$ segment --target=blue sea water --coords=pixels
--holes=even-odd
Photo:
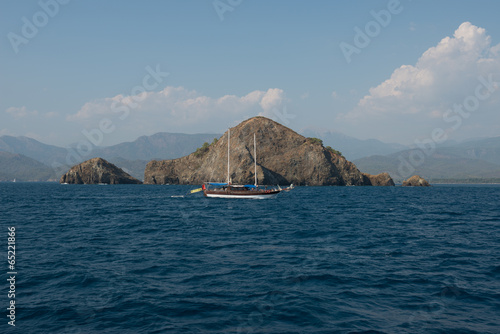
[[[1,224],[6,255],[8,226],[16,227],[16,327],[8,326],[7,259],[4,255],[4,286],[0,301],[4,314],[0,329],[2,333],[356,333],[500,333],[500,185],[461,185],[424,188],[389,187],[299,187],[272,200],[206,199],[200,193],[179,198],[195,187],[132,185],[62,185],[51,183],[4,183],[0,185]]]

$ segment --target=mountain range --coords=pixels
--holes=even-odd
[[[14,180],[23,181],[56,181],[56,176],[53,170],[49,167],[41,162],[21,154],[17,154],[8,152],[0,151],[0,181],[10,181]]]
[[[139,179],[143,178],[146,164],[152,159],[170,159],[180,157],[192,153],[205,142],[212,142],[214,138],[219,138],[221,134],[193,134],[171,133],[159,133],[149,136],[142,136],[132,142],[126,142],[111,146],[96,148],[76,161],[69,159],[71,149],[45,144],[28,137],[0,136],[0,153],[3,153],[0,162],[0,170],[5,170],[0,175],[0,181],[9,181],[15,179],[19,181],[41,181],[57,179],[70,168],[70,164],[79,163],[92,158],[101,157],[115,164],[133,176]],[[33,177],[22,168],[27,166],[32,167],[32,174],[37,176]],[[51,175],[45,179],[41,175]],[[19,174],[14,166],[18,166]],[[59,166],[53,169],[52,166]],[[47,170],[52,172],[47,174]],[[44,171],[39,173],[35,171]]]
[[[393,178],[395,182],[400,182],[409,176],[416,174],[420,175],[432,182],[500,182],[500,136],[491,138],[472,140],[447,146],[443,146],[430,150],[409,149],[387,155],[374,155],[358,159],[353,161],[360,170],[367,173],[380,172],[388,172]]]
[[[450,142],[438,147],[417,166],[410,166],[412,174],[418,174],[432,182],[441,181],[472,182],[480,179],[492,182],[500,182],[500,137],[467,140],[460,143]],[[144,171],[147,163],[152,160],[161,160],[178,158],[192,153],[205,142],[210,143],[216,138],[220,138],[221,134],[156,133],[150,136],[142,136],[133,141],[106,147],[99,147],[80,159],[77,163],[96,157],[100,157],[106,159],[140,180],[144,179]],[[70,149],[42,143],[29,137],[0,136],[0,181],[37,181],[56,180],[71,167],[66,161]],[[304,136],[322,139],[324,146],[330,146],[340,152],[349,160],[353,161],[362,172],[373,174],[388,172],[397,183],[408,175],[401,175],[402,160],[408,162],[413,150],[406,146],[392,143],[385,143],[374,139],[362,140],[334,132],[305,129],[300,132]],[[51,168],[55,164],[63,165],[62,169]]]
[[[305,129],[299,132],[306,137],[313,137],[322,139],[325,146],[330,146],[341,152],[348,160],[353,160],[373,155],[386,155],[404,150],[410,148],[404,145],[393,143],[385,143],[376,139],[369,139],[363,140],[348,136],[344,134],[327,130],[319,130]]]

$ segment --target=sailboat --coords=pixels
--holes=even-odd
[[[254,133],[254,171],[255,181],[253,185],[250,184],[246,185],[233,185],[230,178],[230,128],[228,134],[228,145],[227,178],[227,182],[223,183],[209,182],[204,183],[202,187],[204,196],[214,198],[237,198],[260,199],[275,198],[281,191],[285,190],[278,186],[277,187],[259,186],[257,182],[256,148],[256,138]],[[290,185],[286,190],[292,189],[294,185]]]

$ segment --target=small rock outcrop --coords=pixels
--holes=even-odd
[[[363,173],[364,179],[365,177],[365,182],[370,184],[373,186],[395,186],[395,184],[389,173],[386,172],[375,175],[367,174],[368,173]]]
[[[427,187],[430,186],[429,182],[427,181],[423,178],[417,175],[415,175],[403,181],[402,186],[423,186]]]
[[[257,176],[259,184],[288,184],[317,186],[324,185],[337,185],[341,186],[350,185],[371,185],[371,181],[362,174],[353,163],[348,161],[331,148],[325,148],[320,140],[312,138],[307,138],[284,126],[270,119],[258,116],[244,121],[235,127],[231,128],[230,149],[230,176],[234,184],[254,184],[254,156],[253,137],[256,133],[257,145]],[[200,184],[207,181],[220,182],[225,182],[227,178],[227,131],[220,139],[209,145],[205,145],[192,154],[174,160],[150,161],[146,167],[144,177],[144,184]]]
[[[101,158],[94,158],[74,166],[60,178],[60,183],[77,184],[142,184],[142,182],[134,178],[116,166]]]

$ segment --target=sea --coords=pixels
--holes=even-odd
[[[165,185],[63,185],[55,183],[17,183],[0,183],[0,201],[3,253],[0,333],[376,333],[500,333],[500,185],[436,185],[429,187],[298,187],[273,199],[264,200],[204,198],[201,193],[188,194],[195,186]],[[8,256],[16,255],[14,265],[8,263]],[[15,254],[7,253],[14,244]]]

